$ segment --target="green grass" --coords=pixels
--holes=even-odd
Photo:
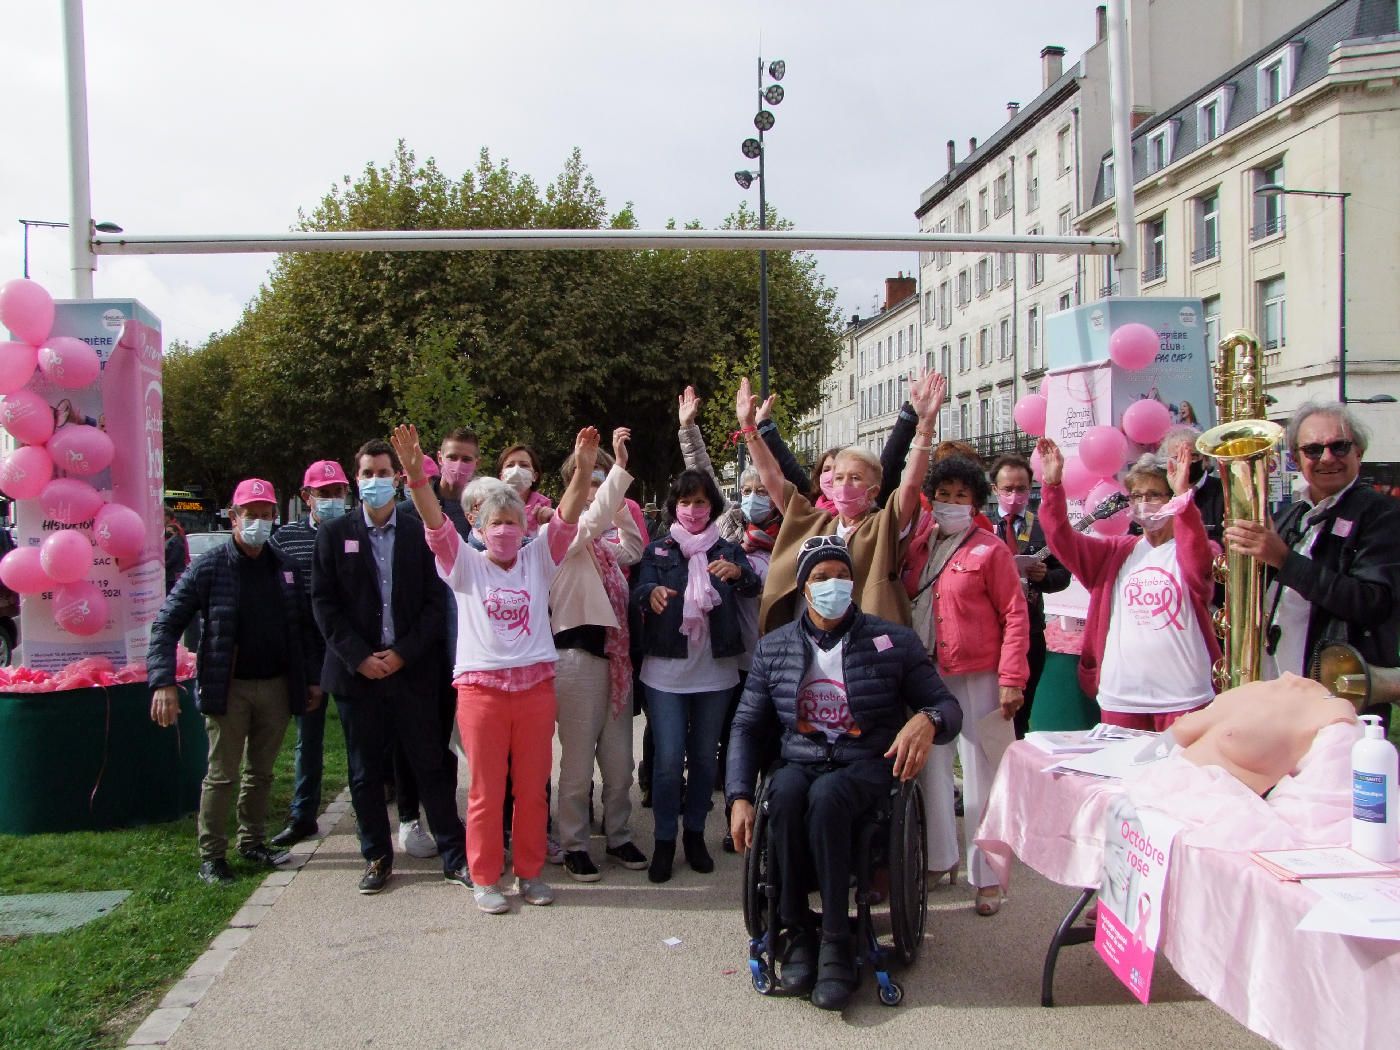
[[[0,894],[126,889],[132,894],[109,915],[69,932],[0,941],[0,1047],[52,1050],[82,1050],[120,1046],[263,880],[266,871],[244,863],[232,850],[229,859],[239,879],[234,887],[214,888],[199,883],[194,816],[173,822],[112,831],[0,837]],[[293,721],[278,759],[269,820],[269,835],[283,827],[290,802],[296,733]],[[323,799],[333,796],[347,781],[343,734],[333,705],[326,723]]]

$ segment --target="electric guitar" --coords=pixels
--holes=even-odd
[[[1091,513],[1084,516],[1074,523],[1073,527],[1076,531],[1085,532],[1097,521],[1105,520],[1130,506],[1128,497],[1122,493],[1114,493],[1095,508]],[[1029,556],[1042,563],[1052,555],[1048,544]]]

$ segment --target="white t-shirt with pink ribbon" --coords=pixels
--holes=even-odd
[[[459,544],[451,570],[445,572],[439,559],[437,569],[452,591],[458,614],[458,632],[453,677],[476,671],[493,671],[557,661],[549,614],[549,589],[559,568],[548,541],[525,544],[510,569],[504,569],[467,544]],[[541,528],[542,539],[553,525]]]
[[[813,658],[799,687],[796,702],[796,728],[799,733],[821,732],[830,743],[845,734],[860,736],[860,730],[851,714],[844,674],[843,655],[846,644],[845,638],[826,651],[821,648],[808,636],[806,640]]]
[[[1116,578],[1097,701],[1101,709],[1115,712],[1149,714],[1189,710],[1212,700],[1211,662],[1179,565],[1175,539],[1154,547],[1143,538],[1125,561]]]

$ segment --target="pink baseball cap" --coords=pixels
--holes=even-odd
[[[277,502],[274,487],[270,482],[261,479],[249,478],[240,482],[236,488],[233,496],[232,505],[237,507],[256,502],[267,502],[275,504]]]
[[[313,463],[306,469],[303,480],[303,488],[315,488],[337,484],[349,484],[349,480],[338,461],[322,460]]]
[[[425,455],[423,462],[424,476],[430,478],[441,475],[438,465],[432,456]]]

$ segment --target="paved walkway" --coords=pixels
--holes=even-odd
[[[261,889],[236,923],[258,925],[227,931],[195,969],[220,972],[186,978],[144,1029],[144,1039],[177,1022],[169,1047],[285,1050],[286,1046],[445,1048],[807,1046],[1096,1048],[1235,1050],[1269,1046],[1196,994],[1161,962],[1150,1007],[1138,1005],[1087,946],[1066,949],[1060,959],[1055,1010],[1038,1006],[1040,968],[1050,932],[1075,895],[1021,867],[1016,873],[1012,897],[995,918],[975,917],[966,885],[934,891],[924,952],[913,970],[902,975],[905,1002],[895,1009],[879,1006],[868,980],[843,1015],[826,1014],[799,1000],[762,999],[750,987],[739,898],[741,859],[717,854],[718,871],[701,877],[680,864],[672,883],[653,887],[642,873],[607,864],[599,884],[575,885],[557,868],[546,868],[559,894],[552,908],[522,907],[515,896],[508,916],[477,913],[468,891],[441,882],[438,862],[401,858],[386,892],[365,898],[354,890],[362,867],[354,835],[354,815],[339,801],[322,823],[331,832],[300,871],[271,877],[286,886]],[[635,811],[638,845],[650,850],[650,811]],[[717,847],[722,808],[711,814],[711,843]],[[180,1008],[182,989],[189,1002],[202,995],[192,1011]],[[603,857],[602,839],[594,838],[594,859]]]

